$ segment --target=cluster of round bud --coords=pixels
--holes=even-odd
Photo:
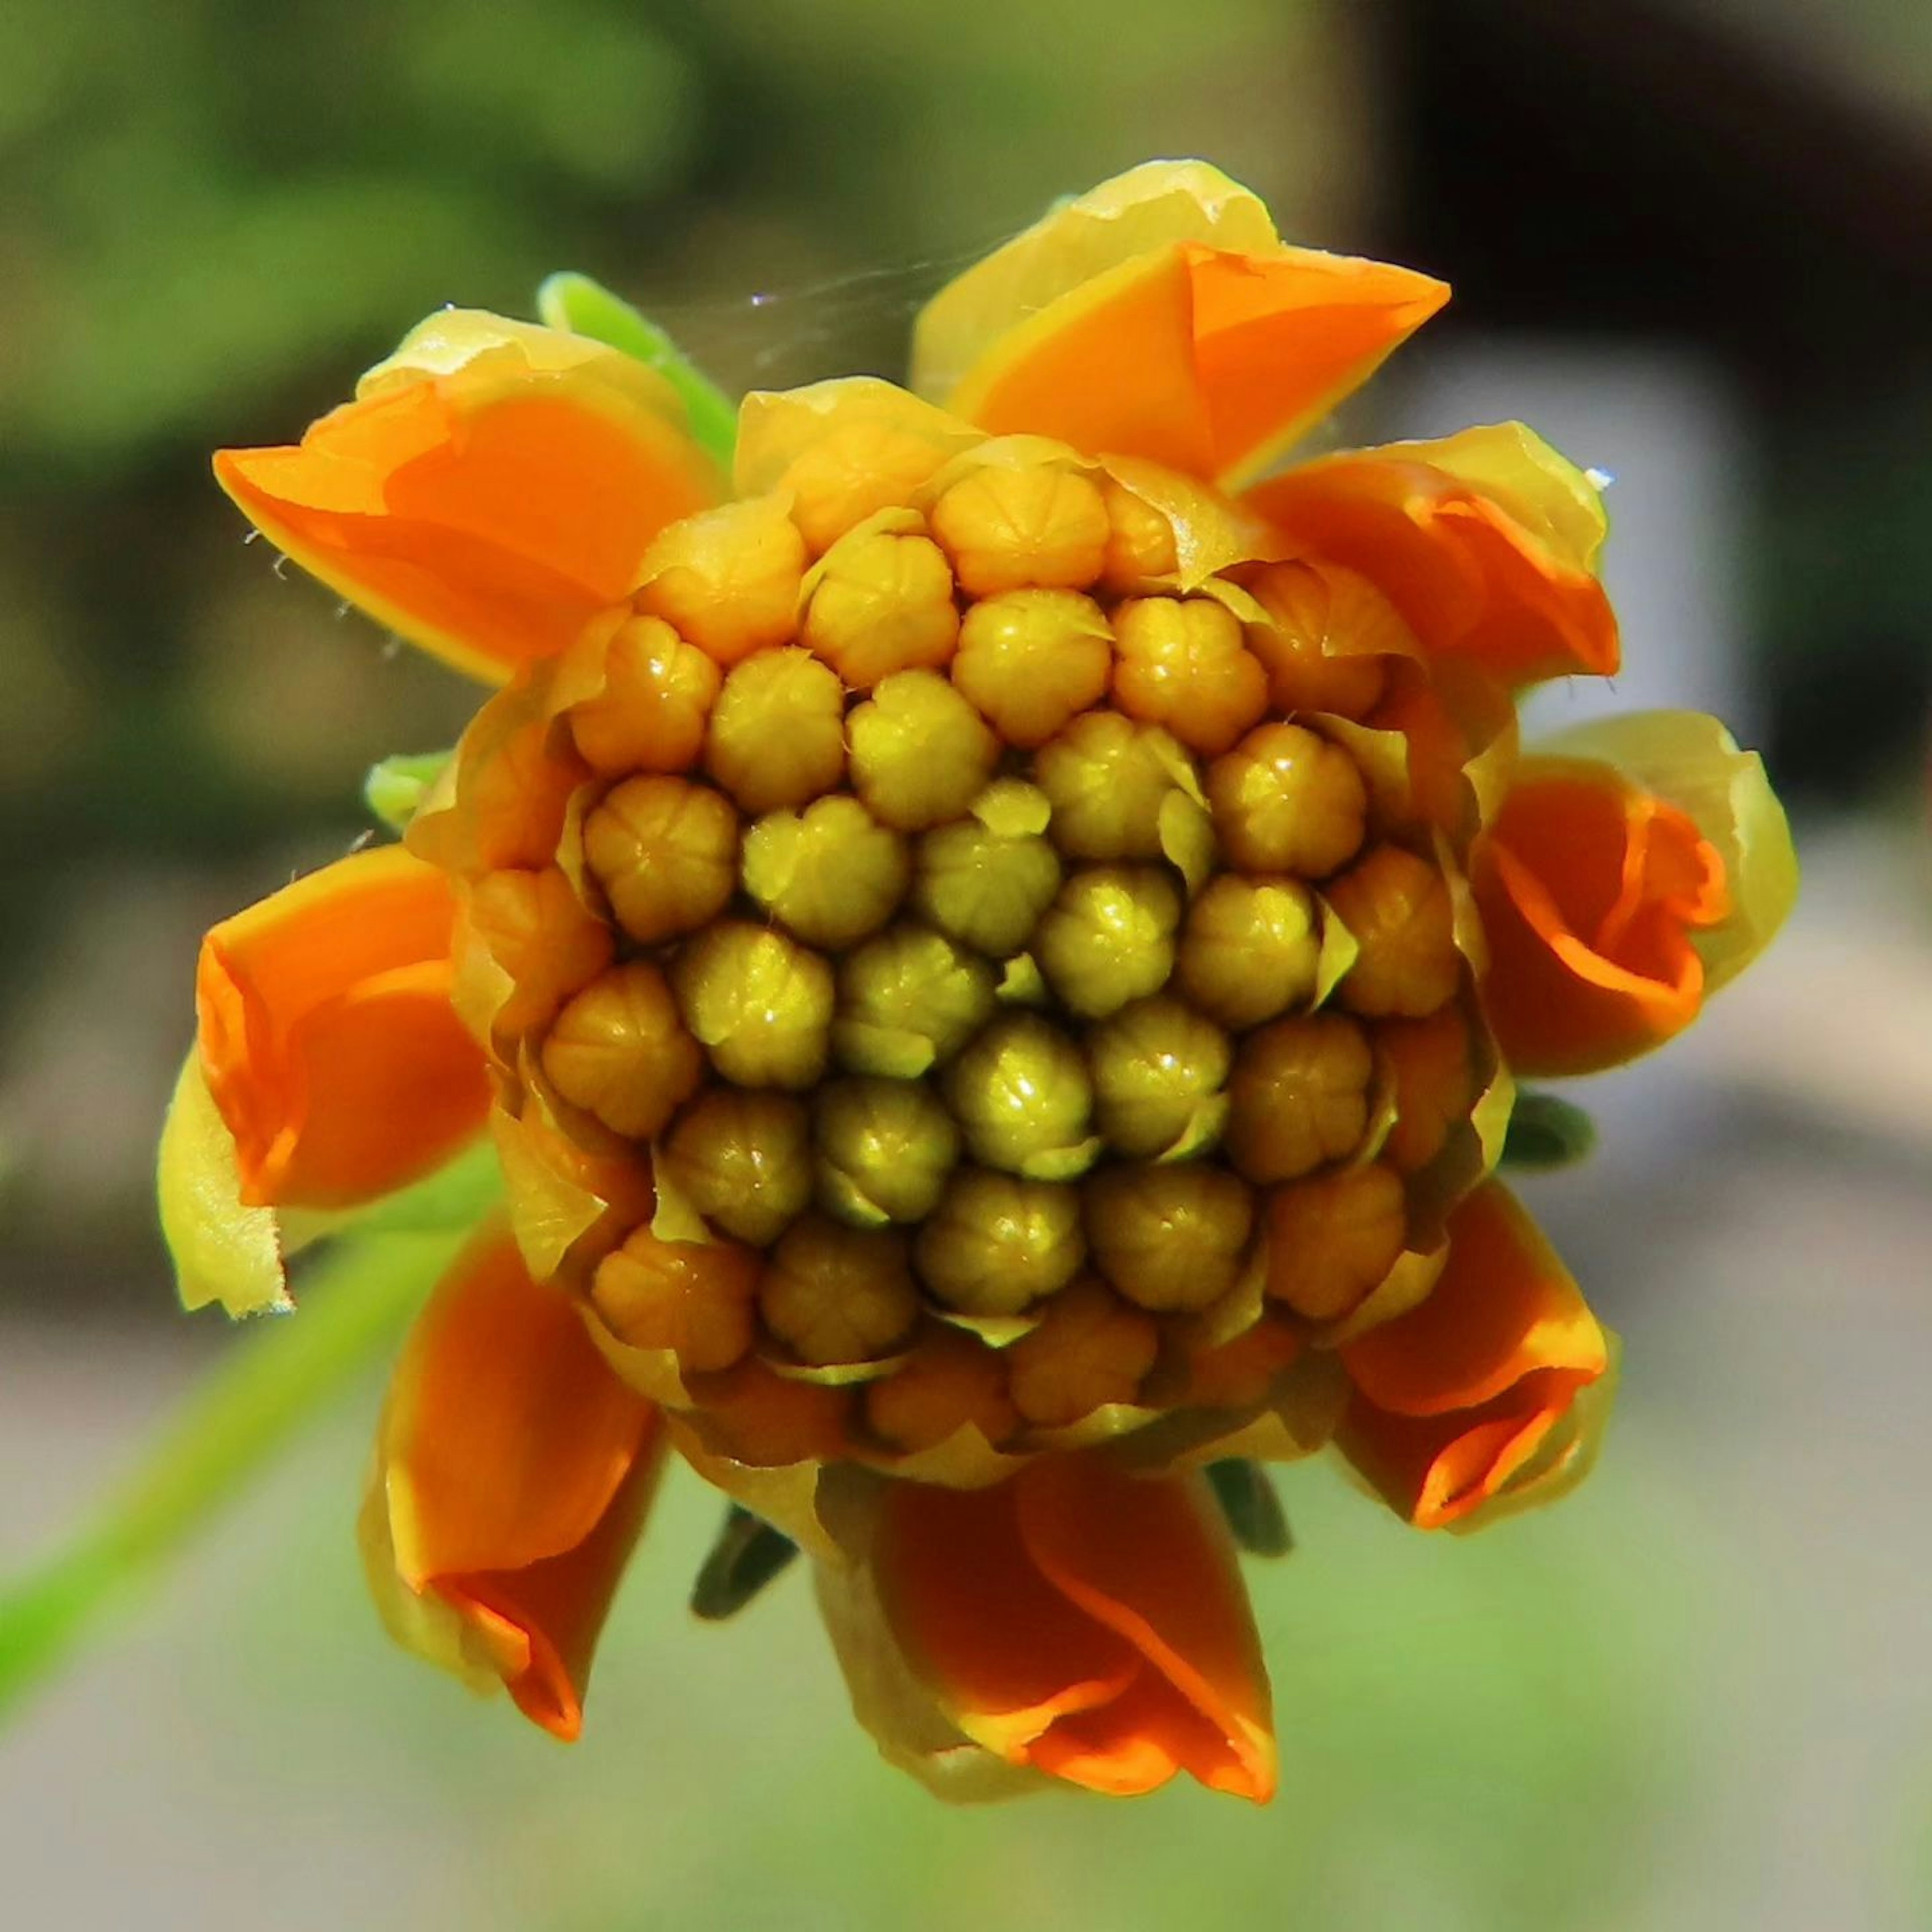
[[[559,865],[604,934],[548,976],[500,954],[526,1042],[517,1064],[572,1118],[650,1150],[659,1214],[593,1257],[584,1285],[618,1342],[672,1352],[699,1400],[764,1418],[733,1452],[780,1460],[824,1432],[884,1454],[928,1448],[969,1423],[996,1446],[1201,1385],[1187,1360],[1234,1332],[1213,1315],[1246,1294],[1254,1321],[1306,1337],[1347,1318],[1392,1270],[1411,1238],[1410,1191],[1466,1117],[1478,1081],[1452,896],[1428,832],[1366,777],[1342,724],[1371,733],[1397,659],[1392,616],[1357,579],[1296,563],[1258,563],[1180,590],[1169,520],[1114,479],[1037,453],[965,464],[917,509],[871,501],[835,465],[803,496],[736,504],[680,526],[556,724],[577,776]]]

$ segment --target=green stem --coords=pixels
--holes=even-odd
[[[468,1230],[376,1236],[340,1244],[306,1274],[298,1314],[264,1322],[196,1387],[127,1484],[109,1497],[88,1526],[40,1568],[0,1592],[0,1714],[64,1660],[104,1612],[148,1570],[174,1554],[232,1500],[272,1454],[322,1412],[372,1358],[394,1342],[467,1236]]]

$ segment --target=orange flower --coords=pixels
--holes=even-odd
[[[486,1228],[446,1275],[418,1320],[396,1369],[361,1523],[365,1562],[380,1610],[399,1637],[484,1688],[498,1679],[532,1721],[566,1741],[577,1736],[592,1651],[622,1568],[640,1530],[663,1461],[664,1436],[656,1410],[610,1371],[565,1294],[532,1283],[506,1233]]]
[[[1198,1474],[1136,1479],[1102,1456],[1048,1458],[996,1486],[962,1491],[891,1483],[871,1498],[861,1547],[820,1578],[834,1635],[854,1681],[878,1687],[860,1709],[886,1755],[942,1787],[959,1772],[956,1754],[966,1740],[1006,1763],[1113,1796],[1144,1793],[1184,1772],[1208,1786],[1264,1802],[1275,1789],[1276,1762],[1264,1666],[1226,1528]]]
[[[952,1794],[1048,1778],[1122,1793],[1190,1776],[1260,1799],[1275,1780],[1265,1673],[1202,1466],[1340,1450],[1408,1521],[1467,1528],[1575,1480],[1594,1448],[1614,1347],[1496,1172],[1521,1072],[1583,1071],[1667,1037],[1772,938],[1796,882],[1788,833],[1760,765],[1707,718],[1653,715],[1520,753],[1514,696],[1529,682],[1616,668],[1599,484],[1516,424],[1320,458],[1246,487],[1448,299],[1428,275],[1284,244],[1256,197],[1202,163],[1157,163],[1060,207],[940,292],[916,326],[911,391],[863,377],[744,399],[729,496],[681,413],[692,385],[575,333],[454,310],[428,322],[296,447],[221,456],[223,484],[274,543],[400,634],[504,688],[485,704],[396,849],[348,860],[211,934],[202,977],[202,1034],[164,1150],[164,1213],[189,1299],[278,1306],[284,1208],[354,1204],[437,1166],[490,1108],[506,1220],[438,1291],[398,1371],[364,1528],[376,1597],[403,1640],[471,1676],[501,1678],[539,1723],[574,1732],[590,1647],[663,1442],[812,1554],[854,1703],[888,1755]]]

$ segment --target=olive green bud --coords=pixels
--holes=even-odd
[[[910,878],[910,862],[901,836],[877,824],[855,798],[840,794],[819,799],[800,813],[783,810],[760,818],[744,836],[741,871],[746,891],[807,944],[841,950],[878,929],[896,908]]]
[[[1084,1187],[1086,1230],[1096,1268],[1122,1295],[1150,1312],[1198,1311],[1210,1306],[1235,1284],[1253,1222],[1254,1204],[1251,1191],[1240,1179],[1216,1166],[1191,1164],[1110,1168],[1090,1178]]]
[[[686,1024],[722,1075],[741,1085],[805,1088],[816,1082],[826,1065],[834,998],[832,974],[824,960],[778,932],[739,921],[726,921],[707,928],[682,950],[671,969],[672,982]]]
[[[802,1103],[788,1096],[720,1087],[706,1090],[678,1114],[658,1154],[667,1179],[693,1208],[724,1234],[760,1246],[770,1243],[808,1204],[812,1182],[809,1118]]]
[[[1174,934],[1181,914],[1180,892],[1165,871],[1153,866],[1100,866],[1078,871],[1067,880],[1039,926],[1034,950],[1048,981],[1064,1004],[1084,1018],[1101,1018],[1166,986],[1174,961]]]
[[[1132,1159],[1148,1160],[1187,1150],[1215,1137],[1226,1108],[1223,1088],[1232,1060],[1232,1046],[1222,1030],[1171,994],[1156,994],[1126,1006],[1089,1035],[1088,1048],[1100,1128],[1112,1149]]]
[[[1052,807],[1052,836],[1060,850],[1069,857],[1099,860],[1160,857],[1162,854],[1160,818],[1164,801],[1176,791],[1200,793],[1192,762],[1176,740],[1160,727],[1141,724],[1112,710],[1084,712],[1039,751],[1034,776]]]
[[[1190,908],[1178,948],[1178,981],[1191,1001],[1226,1027],[1238,1030],[1309,1003],[1316,991],[1321,946],[1314,901],[1306,887],[1287,878],[1252,878],[1224,873],[1212,880]]]
[[[974,1158],[984,1166],[1043,1180],[1067,1178],[1090,1165],[1098,1144],[1088,1137],[1092,1096],[1086,1065],[1079,1049],[1047,1020],[1032,1012],[1013,1010],[990,1023],[961,1053],[946,1071],[943,1088]]]
[[[839,967],[838,1010],[832,1036],[839,1059],[853,1070],[895,1078],[915,1078],[955,1053],[984,1022],[994,1007],[994,976],[990,964],[945,936],[923,926],[901,923],[876,936],[846,957]]]
[[[1060,860],[1052,843],[1038,830],[1003,836],[976,815],[928,832],[920,842],[914,902],[935,926],[958,940],[994,958],[1004,958],[1023,948],[1062,882]]]
[[[960,1151],[960,1132],[936,1096],[920,1082],[862,1078],[834,1080],[821,1088],[814,1102],[818,1196],[822,1205],[843,1220],[860,1226],[916,1222],[934,1208]]]
[[[778,1240],[759,1289],[759,1310],[766,1325],[806,1364],[827,1366],[875,1360],[908,1339],[920,1317],[920,1304],[908,1263],[904,1237],[894,1232],[858,1230],[819,1214],[808,1214],[794,1223]]]
[[[965,1314],[988,1316],[1017,1313],[1074,1277],[1084,1257],[1079,1196],[1071,1187],[967,1168],[956,1170],[938,1207],[920,1227],[915,1243],[915,1265],[932,1293],[947,1306]]]

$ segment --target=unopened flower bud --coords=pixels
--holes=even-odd
[[[732,665],[754,652],[782,643],[793,633],[806,554],[804,541],[778,499],[767,496],[728,503],[669,524],[651,545],[643,560],[638,607],[670,622],[681,634],[722,664]]]
[[[687,1025],[724,1077],[743,1086],[805,1088],[817,1080],[826,1065],[834,998],[832,971],[824,959],[778,932],[739,921],[724,921],[709,927],[681,950],[671,969],[672,982]]]
[[[944,666],[952,656],[959,630],[951,569],[939,548],[925,536],[876,530],[852,532],[830,549],[803,617],[800,639],[853,689],[868,690],[891,674],[908,668]]]
[[[944,1094],[974,1159],[986,1166],[1043,1178],[1064,1178],[1090,1165],[1096,1149],[1087,1142],[1093,1094],[1080,1048],[1048,1021],[1030,1012],[1010,1012],[988,1025],[954,1060],[944,1076]]]
[[[1317,987],[1320,947],[1314,902],[1306,887],[1286,878],[1252,879],[1226,872],[1213,879],[1189,908],[1178,949],[1178,980],[1190,999],[1224,1025],[1238,1030],[1307,1003]]]
[[[587,817],[583,832],[586,860],[625,931],[640,944],[651,945],[703,926],[723,910],[735,886],[738,820],[728,801],[710,788],[670,776],[635,777],[616,787]]]
[[[1102,498],[1110,521],[1110,532],[1104,556],[1102,582],[1106,589],[1118,593],[1144,590],[1150,580],[1170,578],[1179,568],[1173,523],[1144,498],[1108,478],[1102,484]]]
[[[746,812],[755,813],[802,805],[838,785],[844,766],[844,693],[836,674],[806,650],[789,648],[758,653],[735,667],[725,679],[712,716],[706,760],[708,770]]]
[[[609,969],[565,1004],[542,1047],[543,1071],[564,1099],[592,1114],[617,1134],[645,1141],[657,1136],[676,1109],[694,1092],[705,1073],[704,1055],[684,1026],[663,973],[647,962],[634,962]]]
[[[1467,1118],[1475,1093],[1468,1025],[1452,1004],[1424,1019],[1384,1021],[1374,1029],[1374,1051],[1393,1088],[1396,1115],[1384,1156],[1400,1172],[1413,1172],[1429,1164],[1441,1150],[1454,1124]]]
[[[918,670],[896,673],[880,682],[870,699],[854,709],[849,720],[853,786],[877,818],[902,830],[920,830],[963,814],[984,786],[999,757],[999,742],[968,701],[938,673]]]
[[[1268,565],[1257,573],[1249,587],[1273,621],[1252,627],[1248,645],[1268,670],[1270,708],[1277,712],[1326,712],[1358,721],[1366,716],[1380,698],[1385,686],[1387,658],[1381,653],[1414,651],[1413,636],[1384,596],[1354,573],[1334,567],[1290,562]]]
[[[864,1394],[866,1419],[877,1435],[900,1448],[914,1452],[935,1447],[964,1427],[972,1426],[996,1447],[1017,1432],[1022,1420],[1006,1390],[1006,1369],[1000,1354],[974,1336],[935,1322],[921,1338],[910,1359],[891,1376],[867,1384]]]
[[[1133,1000],[1157,991],[1166,983],[1174,962],[1175,931],[1182,914],[1180,892],[1164,871],[1151,866],[1100,866],[1077,872],[1067,880],[1038,927],[1034,950],[1052,990],[1070,1010],[1085,1018],[1103,1018]]]
[[[1077,1422],[1102,1405],[1133,1402],[1159,1352],[1160,1330],[1151,1316],[1122,1301],[1097,1277],[1089,1276],[1071,1283],[1050,1300],[1039,1326],[1006,1351],[1012,1401],[1025,1419],[1042,1427],[1061,1427]]]
[[[818,1214],[806,1214],[793,1224],[778,1240],[759,1290],[759,1308],[765,1323],[806,1364],[825,1366],[866,1362],[885,1356],[909,1336],[920,1313],[919,1300],[908,1264],[904,1238],[894,1232],[859,1230]]]
[[[1366,1132],[1373,1057],[1363,1028],[1343,1015],[1324,1012],[1278,1021],[1248,1036],[1240,1045],[1232,1076],[1226,1144],[1234,1166],[1250,1179],[1262,1184],[1292,1179],[1352,1154]]]
[[[1161,813],[1167,799],[1183,790],[1180,776],[1192,771],[1186,752],[1168,733],[1106,710],[1083,713],[1038,752],[1034,777],[1052,805],[1051,835],[1058,848],[1069,857],[1103,860],[1162,856]]]
[[[627,621],[601,646],[602,691],[571,706],[568,715],[572,737],[584,760],[599,772],[615,775],[643,771],[684,772],[697,762],[722,678],[718,664],[658,618],[644,616]]]
[[[983,1023],[995,1007],[994,975],[988,963],[938,932],[906,923],[889,928],[847,956],[839,966],[834,1044],[842,1062],[854,1070],[890,1078],[914,1078],[951,1057]]]
[[[1260,726],[1209,766],[1205,785],[1222,848],[1234,864],[1246,870],[1322,878],[1348,862],[1360,847],[1366,826],[1366,791],[1360,770],[1348,751],[1298,724],[1275,723]]]
[[[787,811],[767,814],[750,827],[745,836],[740,872],[747,892],[802,940],[830,950],[842,950],[883,926],[904,895],[911,863],[900,835],[877,824],[857,800],[843,794],[818,799],[800,813]]]
[[[920,842],[914,902],[937,927],[964,944],[995,958],[1004,959],[1024,947],[1060,886],[1063,874],[1059,856],[1047,838],[1036,830],[1004,837],[975,815],[928,832]]]
[[[968,1168],[956,1170],[938,1208],[920,1227],[916,1239],[915,1259],[919,1273],[934,1294],[949,1306],[966,1314],[988,1316],[1017,1313],[1073,1278],[1084,1258],[1079,1198],[1072,1188]]]
[[[945,490],[933,507],[930,520],[933,533],[951,559],[961,587],[976,598],[1026,586],[1084,589],[1099,577],[1112,530],[1096,485],[1075,471],[1054,465],[1034,464],[1004,466],[988,463],[972,469]]]
[[[1332,1322],[1349,1314],[1388,1274],[1402,1251],[1406,1233],[1406,1202],[1400,1179],[1384,1166],[1371,1164],[1298,1182],[1276,1191],[1268,1198],[1265,1221],[1268,1243],[1268,1293],[1312,1321]]]
[[[1262,716],[1268,704],[1267,676],[1259,661],[1245,649],[1240,623],[1228,608],[1210,598],[1153,597],[1126,600],[1113,614],[1118,655],[1112,683],[1121,708],[1141,720],[1162,725],[1190,749],[1210,757],[1224,752]]]
[[[842,1220],[863,1226],[918,1221],[934,1208],[959,1154],[959,1130],[934,1094],[919,1082],[862,1078],[836,1080],[821,1088],[813,1101],[818,1151],[818,1192],[821,1204]]]
[[[1073,591],[1025,588],[987,598],[974,604],[965,616],[951,674],[954,682],[1008,744],[1029,748],[1040,746],[1106,694],[1112,656],[1112,634],[1105,615],[1093,599]]]
[[[758,1247],[770,1244],[808,1204],[812,1183],[809,1120],[802,1103],[785,1096],[720,1087],[707,1090],[686,1106],[674,1120],[660,1154],[670,1180],[693,1208],[724,1233]]]
[[[660,1240],[646,1227],[634,1230],[621,1247],[599,1263],[590,1295],[597,1315],[616,1340],[634,1348],[673,1351],[686,1372],[698,1373],[725,1370],[745,1354],[756,1336],[755,1299],[763,1258],[753,1250],[730,1241],[672,1242]]]
[[[1186,1143],[1198,1130],[1210,1126],[1232,1060],[1231,1046],[1223,1030],[1171,994],[1160,994],[1133,1002],[1091,1031],[1087,1043],[1100,1126],[1112,1150],[1133,1160],[1152,1160]]]
[[[1340,997],[1350,1010],[1372,1016],[1420,1017],[1436,1010],[1453,996],[1460,979],[1462,959],[1455,943],[1453,902],[1438,868],[1400,847],[1382,844],[1325,890],[1328,902],[1359,945],[1359,955],[1341,982]]]
[[[1210,1305],[1234,1286],[1254,1220],[1251,1192],[1239,1178],[1215,1166],[1190,1163],[1110,1168],[1089,1178],[1084,1188],[1085,1226],[1096,1267],[1117,1291],[1142,1307],[1155,1312],[1198,1311]]]

